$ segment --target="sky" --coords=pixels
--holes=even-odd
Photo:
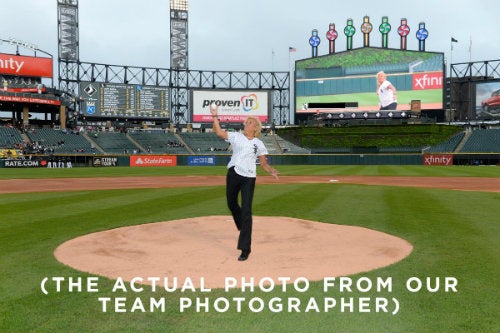
[[[346,51],[346,38],[343,32],[347,19],[353,19],[356,30],[353,41],[353,48],[363,47],[363,37],[360,27],[365,15],[369,16],[374,29],[370,36],[370,46],[380,47],[382,36],[377,30],[383,16],[388,16],[392,29],[389,35],[389,48],[399,48],[400,38],[397,32],[401,19],[406,18],[411,29],[408,41],[408,50],[418,50],[418,42],[415,36],[419,23],[424,22],[429,33],[424,50],[434,52],[444,52],[447,63],[457,63],[500,59],[500,20],[498,14],[500,6],[498,0],[451,0],[387,1],[293,0],[189,0],[188,27],[189,68],[193,70],[224,71],[289,71],[293,69],[294,61],[311,57],[311,48],[308,42],[312,30],[317,28],[321,42],[318,49],[318,56],[328,54],[328,42],[325,35],[330,23],[335,23],[339,36],[336,42],[336,52]],[[106,64],[169,68],[170,58],[169,0],[79,0],[80,61]],[[51,54],[57,59],[57,0],[0,0],[0,40],[13,38],[34,44],[40,49]],[[5,42],[0,45],[0,53],[15,53],[15,48]],[[32,55],[32,51],[20,49],[21,54]],[[294,47],[296,52],[289,53],[289,47]],[[458,43],[450,43],[453,36]]]

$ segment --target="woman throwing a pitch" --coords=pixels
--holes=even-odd
[[[226,178],[226,192],[227,204],[237,228],[240,231],[237,248],[242,251],[237,260],[242,261],[247,260],[251,251],[252,223],[252,203],[256,179],[256,160],[259,159],[261,167],[266,171],[278,179],[278,172],[268,164],[266,157],[268,152],[263,142],[259,139],[262,125],[258,119],[254,117],[249,117],[244,120],[244,133],[236,132],[226,132],[221,129],[218,117],[218,107],[212,104],[210,110],[213,120],[213,129],[216,135],[230,143],[232,148],[232,156],[227,166],[228,170]],[[238,197],[241,192],[241,207],[238,201]]]

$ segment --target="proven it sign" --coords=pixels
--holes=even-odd
[[[448,166],[453,165],[453,155],[449,154],[425,154],[424,157],[424,165],[429,165]]]
[[[191,90],[191,99],[193,108],[192,117],[192,121],[197,123],[202,122],[211,123],[213,120],[210,111],[210,105],[214,104],[218,106],[218,117],[221,122],[239,123],[243,121],[249,116],[253,116],[257,118],[262,122],[267,122],[270,116],[271,104],[270,91],[266,90],[259,91],[241,90]]]
[[[0,74],[5,75],[39,77],[53,78],[53,63],[52,58],[38,57],[18,56],[10,54],[0,53]]]

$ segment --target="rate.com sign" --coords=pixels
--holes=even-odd
[[[173,166],[177,166],[177,157],[168,155],[131,155],[130,158],[130,167],[154,167]]]
[[[215,103],[218,107],[218,117],[221,122],[243,122],[249,116],[253,116],[257,118],[262,122],[267,122],[270,116],[270,91],[230,90],[191,90],[192,122],[200,122],[211,123],[212,119],[210,111],[210,104]]]
[[[39,77],[53,78],[53,63],[52,58],[20,56],[10,54],[0,53],[0,74],[5,75]]]

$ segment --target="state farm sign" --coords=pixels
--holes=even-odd
[[[161,155],[131,155],[130,158],[130,167],[143,167],[172,166],[177,166],[177,156]]]

